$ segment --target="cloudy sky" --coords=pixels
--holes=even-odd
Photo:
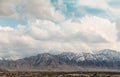
[[[120,50],[120,0],[0,0],[0,56],[5,57],[13,56],[16,58],[18,58],[36,54],[43,52],[62,52],[66,51],[66,52],[70,51],[74,52],[89,51],[89,52],[94,50],[109,49]]]

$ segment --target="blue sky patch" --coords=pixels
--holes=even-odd
[[[27,22],[23,20],[18,20],[13,18],[9,18],[0,16],[0,25],[3,26],[8,26],[15,27],[20,24],[23,25],[27,25]]]

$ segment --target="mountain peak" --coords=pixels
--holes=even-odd
[[[1,60],[0,62],[0,66],[4,68],[11,69],[17,69],[21,70],[26,69],[35,69],[40,70],[57,69],[61,70],[59,69],[71,69],[73,70],[78,69],[82,67],[89,67],[89,68],[93,67],[104,68],[102,67],[111,68],[120,68],[120,52],[118,52],[114,50],[104,49],[106,50],[101,50],[93,54],[94,53],[86,53],[82,52],[82,53],[64,52],[60,54],[58,54],[54,55],[56,54],[46,53],[42,53],[35,56],[28,57],[23,59],[13,61],[11,60],[6,60],[8,61]]]

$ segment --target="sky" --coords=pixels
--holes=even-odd
[[[74,53],[83,52],[89,52],[104,49],[111,49],[115,50],[120,51],[120,0],[0,0],[0,56],[2,57],[6,57],[19,58],[28,56],[38,54],[42,52],[76,52]]]

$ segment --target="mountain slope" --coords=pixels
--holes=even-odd
[[[105,68],[120,69],[120,52],[114,51],[115,50],[104,49],[106,50],[101,50],[97,52],[92,53],[88,53],[82,52],[78,54],[70,52],[65,52],[60,54],[54,55],[49,53],[45,53],[39,54],[38,55],[25,58],[17,60],[1,60],[0,63],[0,68],[10,70],[85,70],[85,68],[94,68],[92,67],[97,68]]]

